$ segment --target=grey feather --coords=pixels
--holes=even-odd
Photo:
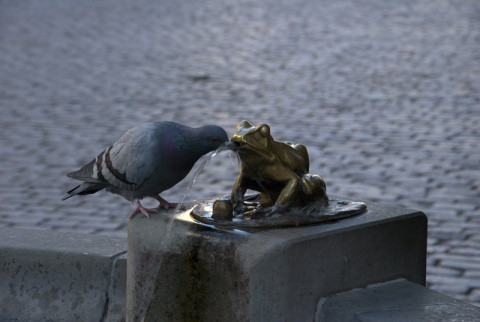
[[[62,199],[67,199],[75,195],[91,194],[103,189],[120,195],[130,201],[147,197],[154,197],[178,183],[188,174],[197,160],[206,153],[213,151],[228,140],[226,132],[218,126],[210,125],[197,128],[192,128],[173,122],[158,122],[144,124],[131,129],[123,135],[111,146],[103,151],[94,159],[76,171],[70,172],[67,176],[84,182],[68,192]]]

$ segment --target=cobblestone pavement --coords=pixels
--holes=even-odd
[[[239,121],[247,119],[254,123],[269,122],[274,138],[307,144],[311,157],[311,172],[320,174],[326,179],[329,193],[351,199],[370,200],[423,210],[429,217],[428,263],[427,282],[434,289],[480,305],[480,2],[476,0],[394,1],[373,0],[305,1],[247,0],[237,2],[216,0],[140,1],[95,0],[75,1],[0,0],[0,226],[126,236],[127,220],[132,205],[119,197],[104,193],[61,201],[62,194],[76,183],[63,175],[89,161],[131,127],[147,121],[173,120],[193,126],[209,123],[221,124],[230,135]],[[206,198],[229,192],[237,170],[226,154],[219,154],[199,177],[188,198]],[[185,190],[185,182],[163,195],[175,201]]]

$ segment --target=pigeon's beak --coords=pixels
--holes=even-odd
[[[233,151],[236,151],[239,146],[237,142],[233,141],[228,141],[223,144],[223,145],[225,149]]]

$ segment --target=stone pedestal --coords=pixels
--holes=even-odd
[[[323,297],[355,288],[399,278],[403,278],[419,284],[425,284],[426,261],[427,218],[422,212],[372,203],[367,203],[368,209],[366,213],[336,222],[298,228],[243,230],[223,230],[197,223],[190,218],[188,210],[171,220],[172,212],[152,215],[150,219],[137,217],[129,223],[127,283],[127,321],[140,321],[144,316],[146,321],[313,321],[319,300]]]

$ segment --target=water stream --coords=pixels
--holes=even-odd
[[[184,207],[185,201],[199,176],[208,165],[212,159],[219,153],[226,150],[231,150],[230,142],[228,142],[221,146],[216,150],[207,155],[206,157],[199,166],[194,175],[191,181],[188,185],[173,212],[168,214],[169,217],[165,231],[164,237],[158,247],[159,250],[167,249],[171,246],[173,237],[172,232],[173,223],[176,217],[185,210]],[[138,305],[135,309],[137,313],[136,316],[140,317],[139,321],[144,321],[148,306],[150,304],[155,287],[155,281],[157,280],[157,276],[161,270],[163,257],[159,256],[153,256],[147,259],[144,267],[145,273],[144,287],[141,295],[142,299],[138,301]]]

